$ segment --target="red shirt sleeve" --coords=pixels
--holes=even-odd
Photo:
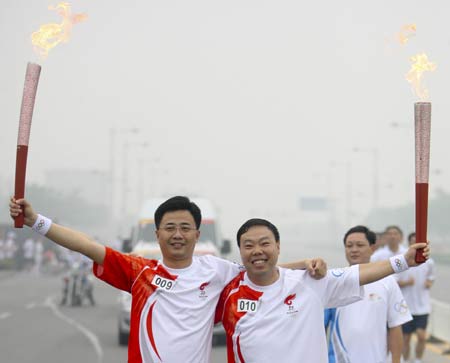
[[[214,324],[216,324],[222,321],[224,313],[225,305],[225,303],[227,300],[232,291],[238,287],[241,280],[243,279],[245,271],[242,271],[231,281],[225,287],[222,291],[218,302],[216,306],[214,322]]]
[[[150,265],[155,261],[145,259],[141,257],[133,256],[119,252],[109,247],[106,247],[106,254],[102,265],[98,264],[94,262],[93,267],[93,272],[96,277],[117,288],[131,293],[131,288],[137,276],[145,265]]]

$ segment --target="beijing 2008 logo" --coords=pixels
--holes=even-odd
[[[295,293],[290,295],[285,298],[284,303],[289,306],[293,305],[292,304],[292,299],[293,301],[296,297],[296,294]]]
[[[293,314],[298,312],[298,310],[294,310],[295,306],[294,308],[293,300],[296,299],[296,293],[289,295],[285,298],[284,303],[288,308],[287,314]]]
[[[205,294],[207,293],[206,292],[205,288],[211,283],[209,282],[206,282],[202,283],[199,287],[200,292],[199,297],[201,298],[205,298],[209,296]]]

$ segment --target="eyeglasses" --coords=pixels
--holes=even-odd
[[[185,234],[197,229],[197,228],[194,227],[189,225],[181,225],[169,224],[171,225],[166,225],[160,228],[163,230],[168,233],[174,234],[178,229],[181,232],[179,233]]]

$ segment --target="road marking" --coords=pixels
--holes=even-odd
[[[447,356],[442,353],[446,351],[445,346],[445,345],[440,347],[437,345],[436,344],[427,342],[426,345],[426,350],[429,350],[434,353],[437,354],[442,355],[440,356],[444,357],[450,361],[450,357]]]
[[[5,319],[9,317],[10,315],[11,317],[11,313],[7,312],[3,313],[0,314],[0,319]]]
[[[439,344],[428,342],[426,342],[426,344],[425,349],[431,351],[431,352],[439,355],[444,358],[445,358],[450,361],[450,357],[447,355],[442,353],[446,351],[446,346],[448,349],[448,343]],[[417,343],[417,339],[416,335],[413,335],[411,339],[412,343]]]
[[[102,363],[103,359],[103,351],[99,340],[97,336],[92,332],[81,324],[65,315],[59,310],[57,306],[54,302],[52,297],[47,297],[46,302],[45,300],[44,306],[49,307],[56,316],[78,329],[80,332],[86,336],[93,346],[96,352],[97,356],[97,362]]]

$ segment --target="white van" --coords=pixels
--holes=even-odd
[[[137,224],[133,229],[131,241],[131,253],[139,255],[149,259],[161,259],[161,252],[156,237],[155,232],[156,228],[154,218],[154,214],[156,210],[166,199],[160,198],[146,200],[139,215],[139,219]],[[200,208],[202,215],[200,230],[201,231],[199,240],[196,244],[194,252],[195,255],[203,255],[207,254],[222,257],[231,251],[230,241],[222,239],[220,234],[219,225],[216,212],[212,204],[208,199],[202,198],[192,198],[191,200]],[[121,291],[120,300],[121,309],[119,314],[118,335],[118,341],[120,345],[127,345],[130,326],[131,294]],[[225,334],[222,327],[216,325],[214,328],[213,343],[224,342]]]

